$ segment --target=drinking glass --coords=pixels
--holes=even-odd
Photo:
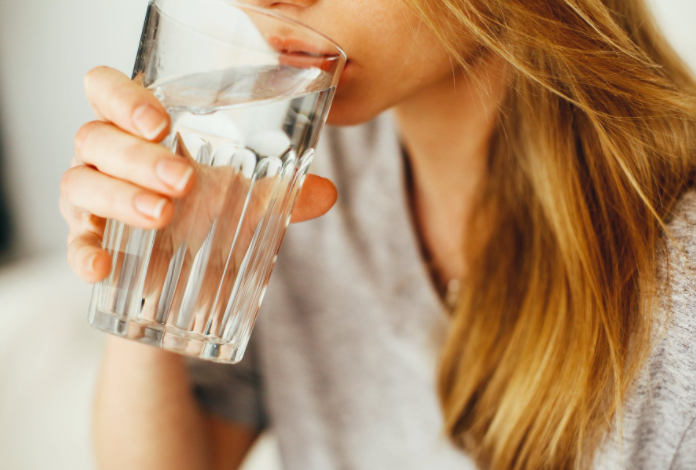
[[[193,163],[196,185],[187,197],[175,201],[175,215],[170,225],[158,231],[131,227],[115,220],[107,220],[103,245],[113,259],[110,275],[94,287],[89,310],[89,323],[102,331],[188,355],[224,363],[238,363],[244,353],[299,192],[308,169],[346,59],[339,46],[319,32],[269,10],[224,0],[152,0],[149,5],[133,75],[164,104],[171,117],[171,132],[162,143],[180,157]]]

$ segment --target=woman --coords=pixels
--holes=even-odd
[[[253,2],[322,29],[344,47],[350,59],[329,118],[330,124],[353,126],[326,130],[318,156],[322,172],[334,181],[340,196],[336,209],[315,221],[291,228],[247,358],[237,366],[208,365],[112,338],[108,341],[96,405],[96,449],[101,468],[163,469],[236,468],[262,428],[272,421],[287,469],[646,469],[696,469],[696,269],[696,82],[655,28],[643,0],[290,0]],[[153,96],[118,72],[101,67],[86,75],[86,92],[99,120],[83,127],[77,135],[74,165],[63,178],[61,207],[71,229],[68,254],[74,272],[90,283],[106,277],[111,262],[100,246],[104,218],[112,217],[143,228],[162,227],[173,217],[172,199],[184,196],[192,185],[188,166],[155,143],[166,136],[169,118]],[[335,185],[318,176],[307,179],[293,221],[318,218],[336,201]]]

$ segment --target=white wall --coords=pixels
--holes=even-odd
[[[649,0],[656,17],[662,25],[665,34],[685,60],[696,70],[696,0]]]
[[[63,247],[66,230],[57,209],[59,177],[67,167],[72,155],[72,137],[81,124],[93,117],[82,92],[82,78],[85,72],[97,64],[109,64],[129,74],[133,64],[147,0],[0,0],[0,129],[6,166],[4,185],[9,193],[18,231],[18,253],[25,255]],[[664,23],[667,35],[687,60],[696,67],[696,0],[651,0],[658,16]]]
[[[0,129],[3,147],[1,153],[5,160],[5,184],[17,225],[19,254],[31,254],[63,246],[67,231],[57,209],[60,177],[72,158],[72,139],[79,126],[92,118],[92,113],[82,93],[82,77],[92,67],[99,64],[108,64],[128,73],[132,69],[147,2],[142,0],[0,0]]]

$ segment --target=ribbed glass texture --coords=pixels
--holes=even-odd
[[[147,230],[131,227],[114,220],[107,221],[103,245],[113,259],[110,277],[95,285],[90,306],[90,324],[104,331],[173,351],[220,362],[234,363],[242,359],[296,200],[312,159],[346,57],[334,43],[312,30],[266,11],[219,0],[158,0],[150,4],[134,74],[166,107],[172,119],[171,132],[162,144],[193,165],[195,185],[187,197],[175,201],[175,218],[162,230]]]

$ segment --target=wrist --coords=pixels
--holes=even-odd
[[[106,340],[104,360],[108,363],[114,361],[121,364],[139,368],[151,366],[159,370],[164,369],[185,369],[184,357],[178,354],[164,350],[160,348],[144,344],[131,340],[109,335]]]

